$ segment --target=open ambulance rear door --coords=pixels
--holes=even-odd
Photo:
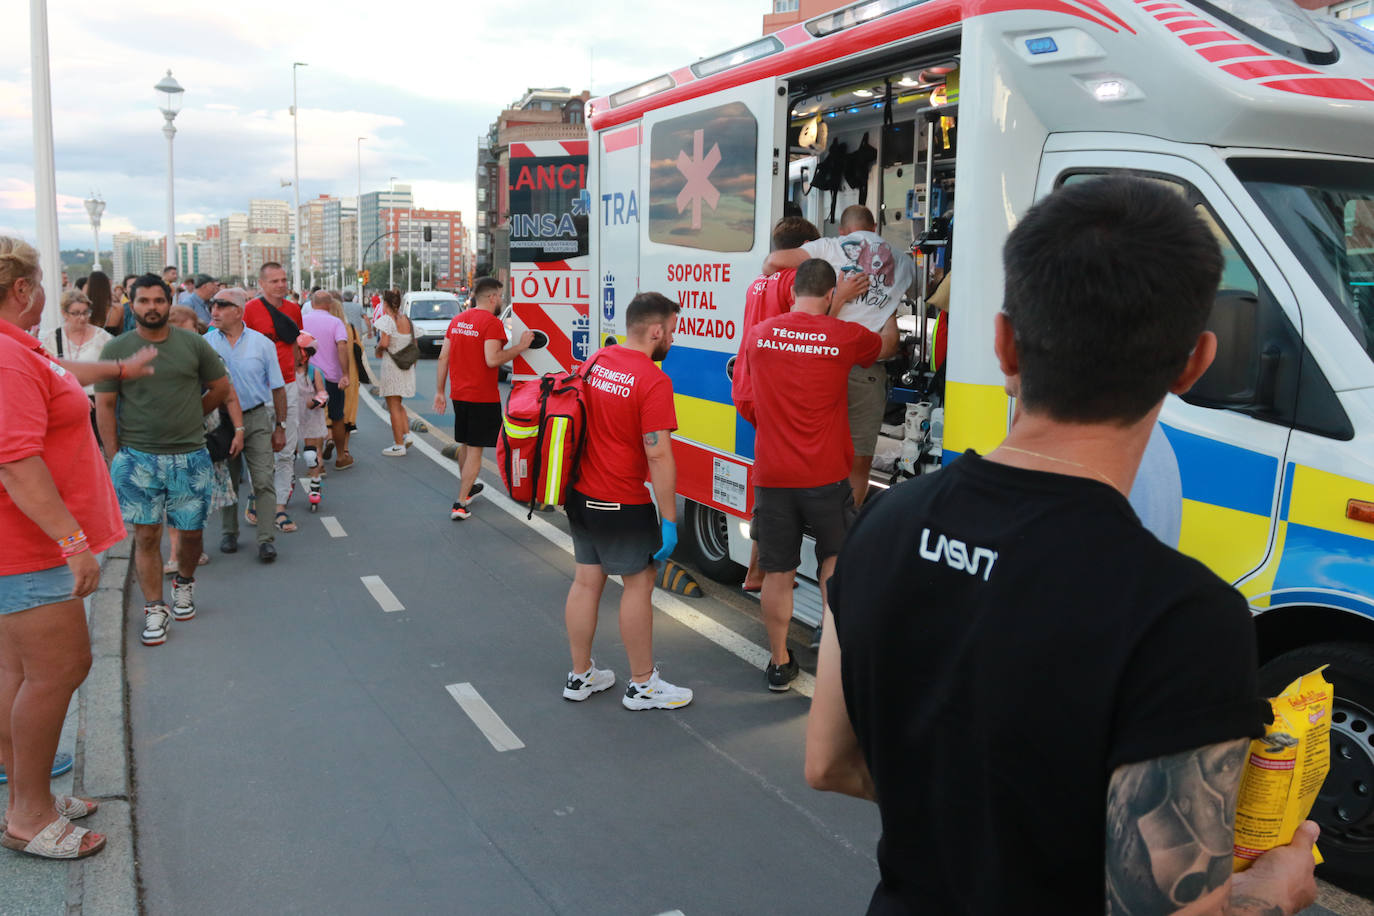
[[[512,362],[513,381],[529,380],[548,372],[575,370],[592,350],[589,319],[588,242],[589,195],[586,189],[587,140],[511,142],[509,149],[508,189],[511,273],[509,287],[512,316],[508,330],[513,341],[526,329],[535,330],[535,344]]]
[[[673,380],[678,427],[674,440],[679,493],[688,501],[684,542],[694,547],[708,575],[714,562],[729,566],[727,514],[747,519],[751,500],[749,476],[753,454],[754,430],[734,411],[729,370],[741,344],[744,297],[769,251],[771,228],[781,215],[788,97],[786,82],[772,77],[677,102],[665,91],[666,104],[653,106],[653,98],[626,102],[624,118],[614,109],[601,113],[593,140],[593,205],[598,223],[593,248],[600,306],[596,315],[598,344],[624,336],[624,309],[637,291],[658,291],[679,303],[681,311],[673,347],[662,365]]]

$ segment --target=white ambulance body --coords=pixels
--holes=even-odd
[[[660,291],[683,305],[677,340],[664,365],[676,388],[679,493],[687,501],[683,537],[707,572],[729,578],[747,560],[753,433],[731,404],[729,369],[740,344],[744,295],[769,250],[770,231],[789,200],[832,236],[830,192],[809,187],[835,141],[865,152],[834,205],[866,202],[895,248],[923,238],[918,257],[952,262],[949,350],[943,402],[945,461],[968,447],[987,452],[1005,436],[1012,410],[991,350],[992,318],[1003,298],[1000,250],[1009,231],[1034,201],[1064,183],[1117,171],[1152,177],[1178,190],[1213,225],[1228,260],[1211,325],[1221,340],[1217,362],[1190,396],[1168,398],[1162,420],[1179,464],[1184,502],[1180,549],[1203,560],[1246,595],[1256,615],[1266,688],[1276,691],[1292,675],[1328,661],[1341,698],[1333,721],[1333,771],[1316,811],[1331,874],[1374,874],[1374,336],[1374,33],[1331,19],[1314,20],[1287,0],[872,0],[837,11],[588,103],[593,338],[598,345],[624,334],[623,309],[638,289]],[[909,363],[892,371],[894,404],[926,397],[928,342],[918,337]],[[799,602],[798,616],[814,623],[819,608]],[[937,221],[952,212],[952,249]]]

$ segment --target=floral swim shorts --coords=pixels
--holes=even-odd
[[[156,454],[126,448],[119,449],[110,465],[110,472],[125,522],[137,525],[161,525],[165,514],[169,526],[180,530],[191,531],[203,529],[209,510],[214,478],[213,464],[206,448],[179,454]]]

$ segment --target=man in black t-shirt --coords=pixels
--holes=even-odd
[[[869,508],[851,531],[833,578],[807,738],[806,776],[812,786],[877,800],[884,829],[878,852],[881,878],[868,913],[1039,914],[1294,913],[1313,900],[1312,824],[1232,879],[1231,870],[1236,797],[1250,737],[1261,734],[1269,712],[1258,695],[1255,634],[1244,598],[1200,564],[1165,546],[1142,528],[1126,499],[1165,394],[1186,392],[1215,356],[1216,338],[1203,330],[1222,267],[1217,242],[1182,197],[1158,183],[1117,176],[1062,188],[1028,213],[1006,242],[1004,309],[996,318],[996,354],[1018,411],[1004,443],[984,458],[970,451],[940,473],[901,484]]]

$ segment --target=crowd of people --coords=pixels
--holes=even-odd
[[[868,912],[1294,913],[1313,900],[1313,823],[1232,878],[1232,845],[1239,781],[1250,740],[1264,733],[1254,631],[1243,597],[1145,528],[1128,501],[1166,394],[1185,392],[1211,364],[1217,340],[1205,327],[1223,264],[1215,237],[1180,197],[1146,180],[1106,177],[1065,187],[1029,210],[1006,240],[1004,309],[996,316],[994,348],[1015,410],[1005,441],[984,456],[969,450],[946,468],[864,501],[875,389],[868,367],[897,348],[893,298],[911,279],[861,212],[846,213],[841,239],[823,240],[803,219],[780,222],[764,274],[753,284],[732,386],[738,412],[756,427],[754,535],[771,656],[765,687],[785,692],[799,674],[786,635],[804,531],[813,534],[826,612],[806,741],[805,777],[812,786],[875,801],[881,817],[880,880]],[[145,598],[145,644],[164,642],[170,621],[195,616],[194,583],[207,511],[222,504],[225,552],[237,549],[237,488],[247,465],[260,560],[272,561],[274,535],[294,528],[287,511],[300,438],[316,485],[331,445],[338,471],[350,466],[348,392],[359,384],[358,333],[342,296],[316,291],[308,315],[288,297],[285,270],[265,264],[257,296],[193,279],[183,307],[162,276],[133,277],[124,303],[91,288],[64,299],[62,332],[43,343],[28,334],[42,310],[41,270],[31,246],[0,237],[0,756],[13,784],[2,844],[54,859],[93,854],[105,839],[69,824],[96,809],[93,800],[51,795],[47,781],[63,714],[90,661],[82,602],[100,576],[93,556],[135,529],[137,577]],[[580,703],[617,683],[590,655],[607,577],[621,576],[620,631],[629,662],[626,709],[681,709],[694,693],[662,678],[652,652],[654,566],[676,547],[673,381],[659,365],[673,345],[680,306],[657,292],[639,292],[625,310],[625,342],[601,348],[582,365],[587,416],[585,445],[566,505],[576,567],[564,610],[571,661],[562,696]],[[435,410],[453,406],[462,477],[450,518],[471,518],[483,448],[493,447],[502,419],[496,369],[532,345],[528,331],[512,345],[498,319],[500,282],[480,280],[473,307],[451,321],[436,370]],[[414,330],[391,291],[372,325],[394,440],[384,455],[406,455],[405,399],[415,394]],[[171,606],[163,599],[162,525],[176,529]],[[95,355],[95,332],[135,324],[101,345],[93,363],[56,353]],[[103,470],[84,385],[92,385]],[[220,456],[206,447],[231,430]]]

